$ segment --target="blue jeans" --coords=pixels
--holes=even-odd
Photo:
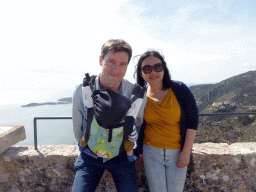
[[[143,158],[145,171],[150,191],[151,192],[183,192],[186,177],[187,167],[185,167],[181,169],[177,168],[177,159],[180,152],[180,150],[173,150],[156,148],[146,144],[143,144]]]
[[[115,185],[118,192],[138,192],[137,172],[136,171],[134,162],[128,162],[127,156],[125,152],[122,153],[116,157],[103,163],[103,159],[99,157],[100,158],[94,158],[87,154],[83,152],[81,152],[76,161],[75,165],[76,173],[72,189],[72,192],[91,192],[95,191],[98,184],[106,168],[112,174]]]

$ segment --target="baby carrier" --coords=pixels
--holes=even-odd
[[[84,108],[84,113],[83,120],[82,129],[84,133],[84,139],[91,151],[100,157],[105,158],[112,158],[116,156],[124,150],[124,142],[133,131],[136,126],[134,121],[136,118],[144,97],[145,89],[135,84],[130,99],[128,99],[126,97],[116,93],[116,92],[106,89],[95,90],[94,88],[95,80],[96,76],[91,76],[91,78],[87,72],[83,81],[82,93]],[[87,114],[85,114],[85,110],[87,110]]]

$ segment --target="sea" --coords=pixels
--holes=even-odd
[[[34,145],[34,130],[33,123],[34,117],[72,117],[72,104],[52,105],[46,105],[30,107],[20,107],[23,105],[35,102],[37,103],[50,102],[56,102],[59,98],[72,97],[75,87],[73,88],[62,90],[56,90],[50,91],[50,89],[26,90],[0,90],[0,125],[2,124],[11,126],[12,125],[21,125],[25,127],[26,139],[17,143],[16,146]],[[37,136],[38,146],[43,145],[57,145],[64,144],[73,145],[77,143],[73,133],[72,118],[67,120],[37,120]]]
[[[34,117],[72,117],[72,104],[52,105],[46,105],[31,107],[20,107],[24,104],[28,104],[31,102],[27,101],[22,104],[8,104],[0,105],[0,125],[2,124],[11,126],[12,125],[21,125],[25,127],[26,139],[17,143],[16,146],[34,145],[34,130],[33,123]],[[38,146],[43,145],[55,145],[66,144],[73,145],[77,143],[73,132],[72,119],[68,119],[66,120],[37,120],[37,136]],[[60,99],[69,96],[71,97],[73,93],[69,90],[69,94],[59,94],[57,97]],[[48,99],[42,102],[57,101],[55,94],[53,97],[55,99]],[[38,103],[42,103],[41,99]],[[33,102],[37,102],[34,99]]]

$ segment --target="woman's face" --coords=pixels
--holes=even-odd
[[[158,85],[162,84],[162,82],[164,74],[164,69],[161,70],[163,71],[157,72],[152,69],[150,73],[146,74],[142,69],[141,74],[144,80],[151,86]],[[148,66],[148,65],[152,67],[156,65],[157,66],[158,64],[158,66],[162,64],[161,60],[159,58],[152,56],[150,56],[143,60],[141,67],[143,70],[143,67]]]

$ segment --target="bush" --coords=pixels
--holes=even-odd
[[[248,116],[240,116],[238,117],[238,121],[242,123],[242,125],[246,126],[252,123],[254,120],[252,119],[247,115]]]

